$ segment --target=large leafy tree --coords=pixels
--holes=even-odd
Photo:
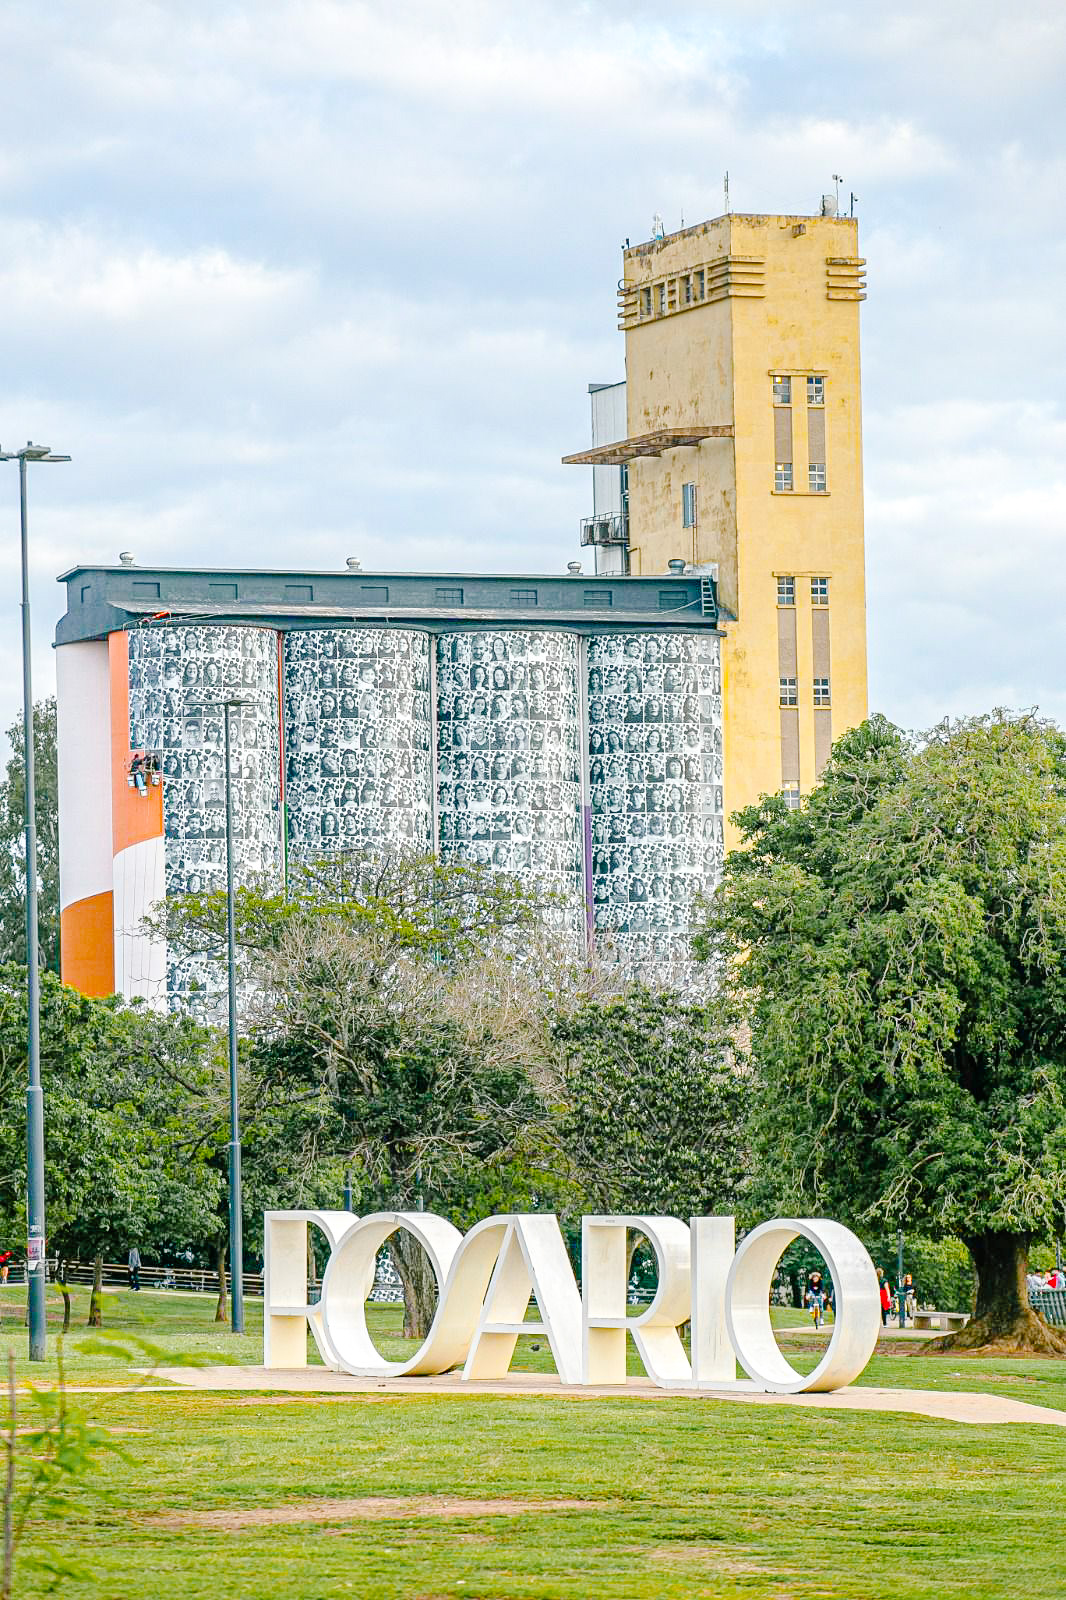
[[[59,883],[56,701],[52,697],[34,705],[34,747],[38,869],[38,927],[41,963],[56,972],[59,968]],[[7,731],[12,751],[0,789],[0,962],[25,960],[25,850],[24,827],[25,789],[25,749],[22,717]]]
[[[547,1005],[535,932],[536,903],[515,882],[472,864],[440,862],[430,856],[358,857],[341,855],[294,871],[285,896],[241,889],[237,906],[245,1026],[249,1033],[245,1096],[259,1111],[263,1165],[256,1191],[263,1199],[282,1175],[292,1188],[274,1204],[299,1204],[330,1174],[336,1203],[340,1172],[354,1170],[361,1209],[431,1207],[461,1223],[480,1212],[479,1197],[522,1186],[546,1119],[543,1089],[548,1073]],[[168,936],[174,947],[223,957],[224,896],[186,898],[167,907]],[[433,1283],[420,1250],[400,1234],[392,1246],[405,1286],[406,1329],[414,1337],[424,1332],[433,1308]],[[285,1158],[271,1171],[267,1162],[283,1123]]]
[[[773,797],[738,814],[746,848],[731,855],[700,941],[750,1028],[754,1139],[766,1198],[788,1210],[839,1213],[869,1230],[887,1224],[965,1241],[978,1282],[974,1322],[947,1344],[1066,1352],[1066,1341],[1028,1308],[1024,1278],[1030,1242],[1059,1232],[1066,1221],[1066,741],[1060,731],[1030,715],[997,714],[938,728],[921,741],[911,741],[880,717],[863,724],[836,744],[820,784],[797,813]]]
[[[719,1007],[639,986],[618,994],[587,999],[556,1019],[553,1035],[562,1052],[561,1109],[557,1133],[582,1197],[599,1211],[672,1215],[684,1218],[735,1208],[742,1194],[747,1166],[744,1144],[745,1082],[736,1067],[731,1042]]]

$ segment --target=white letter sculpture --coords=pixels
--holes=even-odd
[[[326,1234],[332,1253],[359,1219],[346,1211],[290,1210],[264,1213],[264,1365],[268,1368],[297,1368],[307,1366],[307,1331],[309,1325],[324,1364],[334,1366],[323,1325],[323,1303],[307,1303],[308,1225],[315,1224]],[[364,1300],[373,1286],[373,1262],[369,1278],[363,1281]]]
[[[357,1218],[346,1212],[284,1211],[265,1215],[264,1364],[270,1368],[306,1366],[308,1325],[326,1366],[358,1376],[384,1378],[443,1373],[461,1365],[465,1381],[499,1380],[508,1374],[519,1335],[540,1333],[547,1337],[562,1384],[625,1385],[629,1335],[649,1376],[659,1387],[709,1390],[735,1388],[737,1360],[758,1389],[784,1393],[832,1390],[854,1381],[876,1347],[881,1318],[876,1270],[860,1241],[845,1227],[825,1219],[779,1219],[754,1229],[736,1250],[733,1218],[693,1218],[690,1227],[675,1218],[646,1216],[595,1216],[582,1219],[582,1291],[579,1295],[557,1220],[550,1214],[510,1214],[486,1218],[463,1236],[450,1222],[431,1214],[390,1212]],[[373,1285],[378,1250],[398,1228],[412,1233],[428,1256],[438,1284],[438,1306],[423,1345],[406,1361],[387,1361],[376,1349],[366,1324],[365,1301]],[[836,1318],[826,1354],[807,1377],[794,1370],[777,1346],[768,1309],[773,1276],[782,1252],[802,1234],[825,1258],[836,1293]],[[627,1229],[641,1232],[656,1254],[659,1286],[651,1303],[639,1316],[627,1317]],[[307,1226],[311,1222],[324,1230],[332,1248],[318,1304],[307,1304]],[[678,1330],[691,1318],[691,1366]],[[525,1321],[531,1293],[536,1298],[541,1320]]]
[[[845,1386],[859,1376],[873,1353],[881,1324],[880,1298],[876,1270],[864,1246],[847,1228],[827,1219],[779,1219],[760,1225],[745,1237],[734,1259],[726,1287],[726,1314],[730,1337],[740,1363],[758,1387],[769,1392],[788,1393],[829,1391]],[[809,1375],[799,1374],[781,1354],[772,1330],[768,1304],[774,1272],[783,1250],[802,1234],[824,1257],[835,1289],[835,1324],[826,1354]]]
[[[586,1216],[582,1225],[582,1289],[584,1320],[583,1374],[586,1384],[624,1384],[626,1380],[627,1337],[631,1334],[649,1377],[662,1387],[691,1386],[691,1371],[677,1327],[689,1319],[691,1286],[689,1227],[675,1218],[663,1217],[619,1216]],[[627,1317],[627,1230],[643,1233],[655,1252],[658,1269],[658,1286],[649,1307],[638,1317]]]

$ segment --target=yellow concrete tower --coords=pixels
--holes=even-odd
[[[726,805],[731,811],[773,790],[799,797],[815,784],[833,739],[867,715],[867,687],[859,335],[859,303],[866,295],[855,220],[834,216],[729,215],[625,250],[619,295],[621,328],[626,332],[626,440],[568,459],[621,466],[629,572],[665,572],[670,561],[715,568],[727,634],[724,651]]]

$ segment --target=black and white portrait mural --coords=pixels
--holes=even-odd
[[[628,966],[684,962],[695,899],[716,885],[724,856],[722,695],[719,641],[715,634],[635,632],[594,635],[588,642],[589,789],[592,817],[594,923],[603,943],[613,947]]]
[[[246,703],[230,711],[232,807],[235,873],[238,882],[280,882],[282,862],[279,768],[278,643],[275,631],[227,624],[140,629],[129,634],[130,749],[148,756],[141,782],[163,782],[164,875],[168,896],[224,889],[226,880],[225,830],[224,702],[239,699]],[[225,973],[209,959],[167,957],[166,998],[172,1009],[225,986]]]
[[[284,638],[285,780],[290,853],[297,859],[310,859],[337,850],[371,851],[385,847],[427,850],[432,848],[430,640],[427,634],[412,630],[364,629],[315,629],[290,632]]]
[[[724,856],[723,727],[719,637],[710,631],[621,630],[579,635],[560,629],[474,629],[434,635],[411,628],[315,627],[280,634],[261,627],[210,624],[143,628],[129,635],[130,749],[150,756],[137,778],[163,782],[164,881],[168,895],[222,889],[225,883],[224,701],[239,698],[250,702],[232,715],[234,832],[238,881],[281,881],[285,858],[308,860],[337,851],[430,850],[497,868],[551,899],[543,911],[546,926],[578,941],[591,925],[599,949],[634,969],[685,966],[695,899],[717,885]],[[223,974],[210,960],[166,958],[167,1003],[203,1011],[202,999],[222,990]],[[279,726],[279,651],[284,715]],[[581,672],[586,674],[586,715],[582,708]]]
[[[437,644],[437,785],[439,851],[442,859],[464,857],[508,872],[527,885],[560,897],[560,903],[545,908],[546,925],[578,933],[583,924],[580,825],[580,740],[577,638],[563,631],[462,632],[441,637]]]

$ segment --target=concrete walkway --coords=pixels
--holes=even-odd
[[[766,1393],[743,1381],[734,1388],[707,1391],[661,1389],[645,1379],[630,1378],[625,1386],[562,1386],[554,1375],[515,1374],[500,1382],[464,1382],[458,1374],[386,1380],[354,1377],[319,1367],[296,1369],[268,1369],[261,1367],[224,1366],[156,1368],[151,1377],[200,1391],[313,1395],[437,1396],[468,1397],[495,1395],[507,1397],[552,1396],[558,1399],[673,1399],[725,1401],[762,1405],[786,1405],[819,1410],[899,1412],[976,1425],[1024,1423],[1066,1427],[1066,1412],[984,1393],[881,1388],[853,1386],[828,1394],[779,1395]]]

